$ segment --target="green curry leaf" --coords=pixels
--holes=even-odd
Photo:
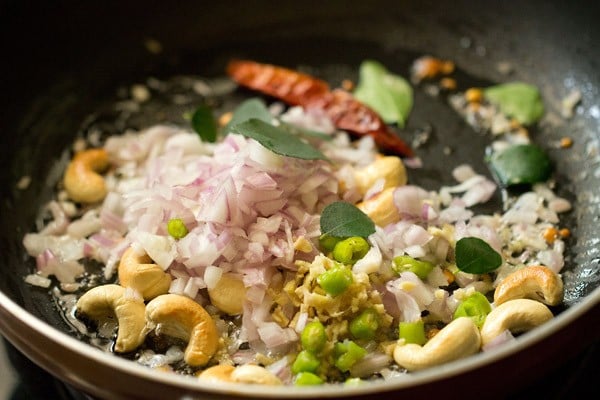
[[[499,267],[502,263],[502,256],[494,250],[490,245],[481,239],[474,237],[464,237],[457,241],[455,251],[455,257],[457,268],[464,272],[475,274],[482,274],[490,272]]]
[[[354,205],[346,202],[339,201],[330,204],[323,209],[320,219],[321,235],[328,235],[334,237],[351,237],[355,236],[362,237],[367,237],[375,232],[375,226],[372,220],[364,213]]]
[[[360,101],[374,109],[382,118],[387,123],[396,123],[402,127],[405,123],[409,115],[413,105],[413,93],[412,88],[408,82],[400,76],[390,73],[383,65],[376,61],[372,60],[366,60],[361,63],[359,71],[359,81],[353,95]]]
[[[191,120],[190,121],[193,129],[200,137],[203,141],[208,142],[215,142],[217,137],[217,125],[211,109],[208,105],[200,105],[194,112],[191,116]]]
[[[231,129],[232,132],[251,138],[259,142],[261,145],[277,154],[285,156],[309,160],[314,160],[319,159],[324,160],[328,160],[326,156],[317,149],[280,127],[274,126],[262,120],[256,118],[252,118],[244,122],[234,125]]]
[[[492,171],[503,185],[507,187],[514,185],[529,184],[546,181],[550,176],[552,168],[550,159],[544,151],[538,146],[531,144],[524,144],[522,145],[515,145],[491,155],[488,159],[489,164]]]
[[[271,122],[273,118],[264,102],[258,98],[251,98],[241,103],[234,111],[231,119],[225,127],[223,132],[229,133],[234,126],[253,118],[269,123]]]
[[[325,133],[296,126],[283,121],[279,120],[279,126],[284,129],[285,129],[292,134],[300,136],[308,139],[312,138],[327,141],[333,140],[332,136]]]
[[[529,125],[538,121],[542,116],[544,112],[544,105],[538,88],[532,85],[521,82],[512,82],[489,87],[484,90],[484,97],[490,102],[498,107],[503,114],[515,118],[522,124]]]

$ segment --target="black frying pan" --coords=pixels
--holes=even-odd
[[[475,385],[483,387],[492,375],[501,372],[518,383],[566,357],[560,346],[577,349],[598,338],[599,268],[600,253],[595,240],[599,235],[598,216],[599,175],[590,150],[598,143],[600,122],[599,30],[597,26],[598,7],[590,2],[467,2],[402,1],[392,2],[314,2],[299,4],[276,2],[187,2],[168,4],[153,1],[97,2],[58,1],[51,4],[8,1],[0,9],[3,48],[0,121],[0,146],[2,201],[0,205],[0,332],[35,362],[76,386],[106,397],[132,394],[132,382],[141,382],[165,394],[197,393],[197,389],[162,381],[149,383],[145,374],[127,371],[127,380],[112,376],[112,359],[91,357],[67,338],[46,330],[41,322],[74,337],[75,333],[63,320],[47,292],[25,284],[23,278],[35,265],[20,246],[23,234],[32,230],[39,208],[51,198],[65,161],[61,156],[77,135],[111,117],[98,112],[117,98],[118,89],[154,76],[163,80],[176,75],[220,76],[229,57],[244,57],[291,67],[307,66],[335,86],[344,78],[355,78],[357,65],[365,58],[374,58],[406,77],[413,58],[426,53],[454,60],[459,68],[456,77],[462,88],[518,79],[540,86],[549,114],[558,114],[561,99],[574,87],[582,89],[583,98],[574,120],[554,125],[547,117],[534,132],[534,141],[546,147],[554,163],[560,194],[576,202],[575,209],[566,218],[573,231],[565,269],[566,310],[549,326],[526,335],[520,345],[493,359],[481,359],[453,370],[432,371],[410,387],[379,387],[376,391],[402,390],[414,393],[434,393],[457,373],[478,377]],[[402,135],[409,140],[419,128],[431,128],[432,140],[418,151],[427,167],[410,175],[413,182],[431,188],[442,178],[450,182],[448,163],[467,161],[484,172],[483,149],[489,139],[475,134],[441,99],[435,100],[417,89],[414,110]],[[574,147],[567,152],[548,145],[564,136],[574,137]],[[157,56],[142,45],[150,38],[160,41],[164,50]],[[31,175],[33,183],[25,191],[15,188],[19,178]],[[131,124],[141,126],[159,121],[157,115],[147,115]],[[508,77],[497,69],[503,61],[513,66]],[[97,370],[94,378],[84,366],[84,359]],[[442,151],[449,146],[453,151],[451,161]]]

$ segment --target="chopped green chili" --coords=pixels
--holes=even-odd
[[[396,273],[408,272],[412,272],[416,274],[420,279],[426,279],[428,275],[434,267],[432,263],[425,261],[417,260],[409,256],[404,255],[398,256],[393,259],[392,268]]]
[[[350,332],[356,339],[371,340],[375,338],[377,330],[379,327],[379,316],[375,310],[371,309],[367,309],[362,312],[350,322],[349,327]]]
[[[367,354],[366,350],[354,342],[350,340],[346,340],[343,342],[339,342],[335,344],[334,349],[334,353],[336,357],[334,364],[340,371],[345,372],[349,370],[355,363],[361,359]]]
[[[355,378],[348,378],[344,383],[344,385],[349,386],[357,386],[361,385],[366,382],[364,381],[360,378],[353,377]]]
[[[331,236],[327,234],[322,234],[319,238],[319,244],[322,250],[329,252],[333,250],[336,244],[342,240],[342,238]]]
[[[332,296],[336,296],[344,292],[353,282],[353,272],[347,267],[341,264],[335,266],[319,275],[317,279],[318,284],[329,294]]]
[[[172,237],[176,239],[180,239],[184,237],[188,234],[188,230],[184,223],[181,219],[177,218],[173,218],[168,221],[167,226],[167,231]]]
[[[474,292],[459,304],[453,316],[454,319],[461,317],[468,317],[472,318],[474,323],[480,328],[482,327],[487,316],[491,311],[491,305],[485,296],[479,292]]]
[[[296,375],[296,377],[294,381],[295,385],[299,386],[303,386],[320,385],[324,383],[323,379],[316,375],[316,374],[309,372],[301,372]]]
[[[416,344],[421,345],[425,344],[427,340],[425,335],[424,324],[425,323],[422,320],[411,322],[399,322],[399,338],[404,339],[406,343],[412,343]]]
[[[324,326],[320,321],[316,320],[307,324],[303,330],[301,334],[301,343],[303,348],[313,353],[317,353],[321,351],[324,347],[327,341],[327,335]]]
[[[370,248],[369,243],[362,237],[356,236],[344,239],[335,244],[332,255],[335,260],[344,264],[353,264],[366,255]]]
[[[302,350],[297,356],[294,362],[291,367],[292,373],[297,374],[301,372],[315,372],[320,364],[320,360],[311,352],[307,350]]]

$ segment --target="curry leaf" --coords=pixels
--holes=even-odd
[[[279,126],[291,133],[297,135],[307,138],[313,138],[320,139],[326,141],[330,141],[334,138],[332,136],[325,133],[313,130],[307,129],[287,123],[283,121],[279,120]]]
[[[539,91],[536,86],[520,82],[512,82],[489,87],[484,90],[484,97],[493,104],[497,106],[503,114],[517,119],[520,123],[528,125],[537,122],[542,116],[544,112],[544,105]]]
[[[327,160],[327,157],[317,149],[281,128],[272,125],[260,119],[253,118],[232,127],[231,131],[253,139],[259,142],[261,145],[277,154],[285,156],[303,159],[312,160],[320,159]]]
[[[361,65],[359,71],[359,81],[353,95],[360,101],[374,109],[382,118],[387,123],[396,123],[402,127],[405,123],[412,108],[413,102],[413,92],[409,83],[401,76],[390,73],[383,65],[376,61],[370,60],[365,60]]]
[[[464,272],[475,274],[482,274],[493,271],[502,264],[502,256],[494,250],[490,245],[481,239],[474,237],[464,237],[457,241],[455,251],[455,257],[457,268]]]
[[[491,155],[488,160],[492,171],[503,185],[508,186],[523,184],[531,184],[545,181],[549,178],[551,171],[551,163],[549,158],[543,150],[537,146],[532,144],[524,144],[522,145],[515,145]]]
[[[199,134],[200,138],[204,141],[209,142],[215,142],[217,137],[217,126],[211,108],[206,105],[200,105],[194,112],[191,117],[191,125],[195,132]]]
[[[265,122],[270,123],[273,118],[264,102],[258,98],[251,98],[241,103],[234,111],[231,119],[225,127],[223,132],[228,133],[236,125],[246,121],[252,118],[264,121]]]
[[[321,235],[328,235],[334,237],[351,237],[355,236],[362,237],[367,237],[375,232],[375,226],[373,222],[368,216],[355,206],[349,203],[340,201],[332,203],[325,207],[322,212],[320,219]]]

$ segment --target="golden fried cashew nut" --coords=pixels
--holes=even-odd
[[[236,368],[231,374],[231,379],[235,382],[252,384],[273,385],[282,385],[282,381],[276,376],[265,368],[261,366],[249,364],[245,364]]]
[[[496,288],[494,294],[494,304],[499,305],[513,299],[526,298],[536,300],[548,305],[556,305],[562,302],[563,298],[563,283],[559,275],[548,268],[542,265],[525,267],[515,271],[505,277]]]
[[[537,301],[526,299],[515,299],[503,303],[492,310],[487,316],[481,330],[482,345],[486,345],[496,337],[506,330],[515,333],[525,332],[534,328],[553,318],[553,315],[547,306]]]
[[[467,317],[461,317],[454,320],[442,329],[423,346],[411,343],[408,344],[398,343],[395,348],[393,353],[394,359],[398,365],[405,368],[410,371],[418,370],[446,363],[475,353],[480,349],[481,341],[479,330],[471,318]]]
[[[246,296],[246,288],[241,278],[231,273],[223,273],[214,287],[208,289],[208,293],[212,304],[222,311],[230,315],[240,315],[243,311],[243,306]]]
[[[152,259],[146,254],[139,254],[132,246],[123,253],[118,268],[119,281],[122,286],[131,288],[136,290],[143,296],[144,300],[150,300],[162,294],[167,294],[171,283],[171,278],[169,274],[165,273],[161,267],[154,263],[152,263]]]
[[[146,305],[146,318],[150,326],[155,326],[159,333],[174,337],[188,342],[184,355],[185,362],[191,366],[203,366],[211,359],[218,347],[218,332],[214,321],[205,309],[199,304],[186,296],[173,294],[164,294],[153,299]]]
[[[231,376],[232,372],[235,370],[235,366],[229,365],[220,364],[208,368],[198,374],[198,378],[202,380],[208,381],[219,382],[234,382]]]
[[[141,298],[137,297],[125,288],[121,286],[113,284],[108,284],[93,288],[80,297],[76,304],[77,314],[81,314],[97,322],[106,318],[115,317],[118,322],[118,333],[115,345],[115,351],[121,353],[133,351],[142,344],[145,338],[146,332],[145,306]]]
[[[229,382],[253,384],[272,385],[282,385],[282,381],[268,370],[260,366],[251,364],[247,364],[238,367],[234,367],[230,365],[217,365],[209,368],[201,372],[198,376],[199,379],[209,381]]]
[[[359,192],[364,195],[371,186],[378,180],[382,178],[384,179],[384,188],[395,187],[405,185],[407,181],[407,175],[404,165],[399,157],[393,156],[385,156],[377,159],[373,162],[365,167],[356,171],[354,175],[356,185]]]
[[[371,218],[375,224],[382,227],[392,223],[398,222],[401,218],[393,198],[395,187],[385,189],[373,197],[357,204],[357,207]]]
[[[104,179],[100,174],[109,166],[108,152],[103,149],[89,149],[76,153],[67,168],[64,176],[63,183],[69,197],[74,201],[84,203],[94,203],[102,200],[106,195],[107,191]]]

